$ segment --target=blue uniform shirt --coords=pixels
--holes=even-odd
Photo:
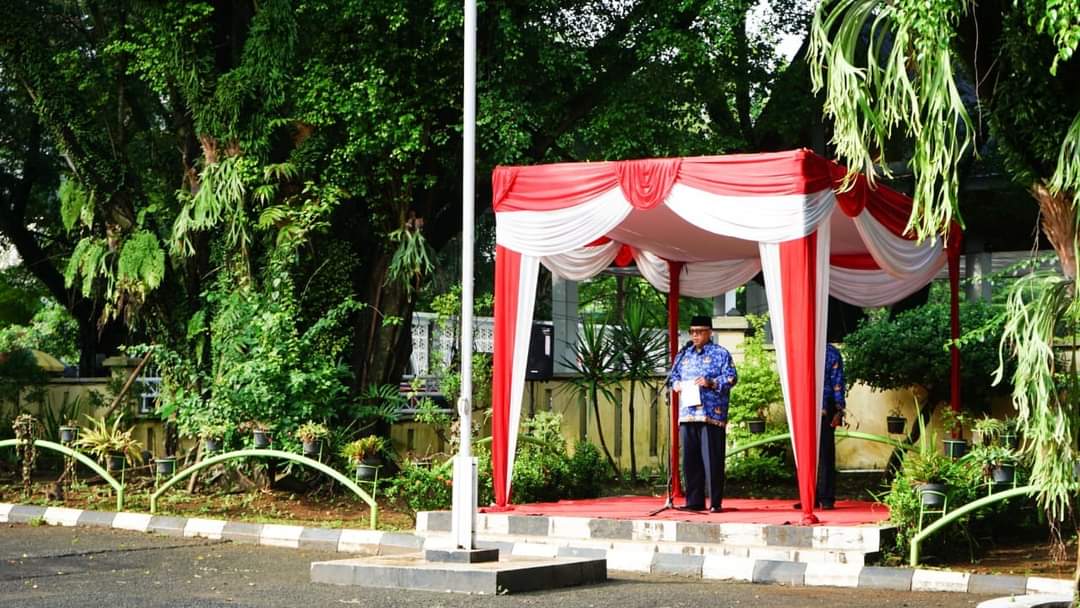
[[[839,350],[831,344],[827,344],[824,373],[822,414],[826,416],[832,416],[838,411],[843,411],[846,405],[845,398],[845,383],[843,361]]]
[[[680,403],[679,422],[704,422],[717,425],[727,420],[730,388],[737,382],[737,373],[730,354],[725,348],[710,342],[704,345],[700,351],[692,347],[683,352],[678,360],[678,365],[671,375],[672,383],[684,380],[693,380],[699,377],[715,382],[716,388],[700,387],[701,405],[690,407]]]

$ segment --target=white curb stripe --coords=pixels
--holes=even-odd
[[[366,530],[342,529],[337,548],[337,552],[367,552],[379,545],[384,533],[376,530]]]
[[[622,571],[647,573],[651,571],[652,562],[656,552],[650,547],[646,550],[623,543],[612,544],[612,548],[608,550],[606,556],[608,569]]]
[[[702,578],[714,580],[728,580],[748,582],[752,582],[754,568],[756,560],[743,557],[734,557],[716,554],[709,554],[704,557],[702,569]]]
[[[259,544],[263,545],[290,548],[299,548],[299,540],[304,528],[301,526],[279,525],[273,524],[264,524],[259,539]]]
[[[143,532],[147,532],[152,517],[150,514],[126,512],[117,513],[111,525],[112,528]]]
[[[840,565],[832,563],[817,562],[808,564],[804,576],[804,585],[809,586],[828,586],[858,588],[862,566]]]
[[[200,537],[215,540],[221,540],[226,521],[222,520],[214,520],[193,518],[188,519],[183,532],[183,536],[188,537]]]
[[[15,505],[8,503],[0,503],[0,523],[7,523],[9,514]]]
[[[518,557],[556,558],[559,547],[553,545],[549,545],[542,543],[528,543],[520,542],[514,544],[511,555]]]
[[[48,507],[43,515],[43,519],[50,525],[59,525],[67,527],[74,527],[77,523],[78,519],[83,510],[60,507]]]
[[[1042,577],[1029,577],[1027,580],[1027,593],[1047,593],[1072,595],[1074,591],[1072,581],[1065,579],[1057,579]]]

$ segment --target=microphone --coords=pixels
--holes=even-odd
[[[689,340],[682,348],[679,352],[684,351],[688,349],[693,346],[693,341]]]

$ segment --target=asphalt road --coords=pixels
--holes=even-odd
[[[742,608],[821,607],[838,608],[913,608],[970,607],[987,597],[952,593],[907,593],[825,588],[801,588],[620,575],[604,585],[499,597],[367,589],[318,585],[308,582],[310,561],[342,558],[341,554],[334,554],[158,536],[111,530],[1,524],[0,529],[0,603],[1,607],[84,608],[253,606],[257,607],[330,606],[467,608],[535,606],[569,608],[616,606],[623,608],[737,607]]]

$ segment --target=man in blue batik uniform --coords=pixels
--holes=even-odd
[[[737,382],[736,370],[730,354],[726,349],[711,342],[711,318],[706,316],[694,316],[690,325],[691,344],[684,348],[677,356],[671,376],[673,390],[680,391],[686,387],[679,382],[690,382],[700,393],[700,404],[688,406],[686,397],[680,400],[679,419],[685,481],[686,504],[681,509],[700,511],[705,510],[705,486],[707,482],[710,502],[710,512],[721,513],[725,476],[726,428],[730,388]]]
[[[835,459],[836,455],[835,442],[835,428],[842,424],[845,410],[845,381],[842,357],[838,349],[827,343],[826,350],[819,443],[818,469],[815,507],[825,510],[834,510],[836,477]],[[795,503],[794,508],[801,509],[801,503]]]

